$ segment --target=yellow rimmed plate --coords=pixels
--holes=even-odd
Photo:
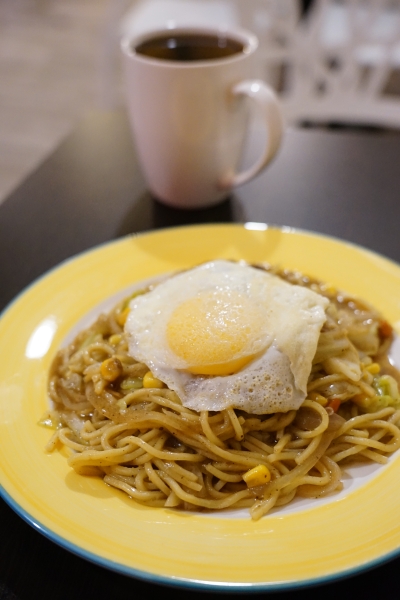
[[[209,515],[143,507],[96,478],[80,477],[69,469],[62,453],[45,454],[44,447],[51,432],[36,424],[48,405],[46,390],[47,374],[52,357],[77,324],[89,318],[108,301],[139,281],[216,258],[243,259],[252,262],[267,261],[312,275],[367,300],[378,308],[399,332],[400,320],[400,266],[365,249],[330,238],[291,229],[249,223],[245,225],[212,225],[177,228],[128,237],[97,248],[64,263],[31,286],[6,309],[0,321],[0,480],[2,497],[25,519],[54,541],[83,557],[111,569],[149,581],[205,589],[253,591],[284,589],[325,581],[357,572],[396,555],[400,548],[400,454],[393,457],[386,466],[359,473],[340,495],[274,512],[257,522],[252,522],[245,511]]]

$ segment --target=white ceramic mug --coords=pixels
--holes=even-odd
[[[139,159],[150,190],[156,198],[168,205],[181,208],[199,208],[213,205],[224,199],[233,189],[254,177],[272,160],[280,145],[283,129],[283,121],[279,103],[273,90],[259,79],[249,79],[252,74],[254,54],[258,46],[258,40],[253,34],[242,30],[223,30],[201,27],[191,27],[149,32],[137,38],[122,40],[127,90],[128,110]],[[168,35],[172,39],[183,34],[189,36],[216,36],[221,40],[232,40],[242,49],[226,57],[185,61],[147,56],[139,53],[142,43]],[[262,154],[253,166],[243,172],[237,172],[245,141],[250,106],[245,98],[250,98],[262,114],[266,130],[266,145]]]

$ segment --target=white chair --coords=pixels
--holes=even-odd
[[[100,102],[103,107],[112,108],[121,103],[122,96],[119,72],[119,40],[123,34],[133,35],[159,27],[201,24],[242,26],[255,32],[260,40],[259,62],[261,76],[276,88],[281,97],[283,108],[288,124],[296,125],[302,122],[364,124],[400,128],[400,97],[384,94],[393,69],[400,68],[400,0],[314,0],[305,20],[301,18],[301,0],[135,0],[110,0],[100,68]]]
[[[386,89],[394,70],[400,67],[400,2],[385,0],[314,0],[313,7],[307,20],[299,25],[294,35],[291,60],[291,79],[282,99],[288,122],[295,123],[307,121],[321,123],[332,122],[373,125],[400,128],[400,97],[386,95]]]

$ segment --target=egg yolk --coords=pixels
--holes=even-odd
[[[185,370],[194,374],[213,375],[226,375],[235,373],[251,361],[259,350],[260,341],[259,334],[262,318],[260,308],[246,297],[236,293],[219,291],[204,293],[190,299],[178,306],[172,314],[167,326],[167,339],[171,349],[178,356],[184,360],[187,366]]]

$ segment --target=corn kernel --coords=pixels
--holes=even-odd
[[[371,397],[370,397],[365,394],[361,393],[352,397],[352,400],[356,405],[365,410],[367,410],[371,404],[372,400]]]
[[[309,394],[309,398],[314,401],[315,401],[319,404],[324,407],[328,404],[328,400],[322,395],[315,392],[312,392]]]
[[[111,345],[116,346],[119,344],[122,338],[121,334],[115,334],[111,336],[110,336],[109,340],[108,340]]]
[[[103,361],[100,367],[100,371],[101,375],[106,381],[111,382],[115,381],[123,372],[123,368],[122,364],[119,359],[113,357],[107,359]]]
[[[119,325],[122,327],[124,326],[128,317],[130,310],[129,306],[126,308],[116,316],[116,319]]]
[[[379,364],[375,362],[373,362],[373,363],[367,366],[366,369],[367,371],[373,375],[379,374],[381,369]]]
[[[264,465],[261,464],[256,467],[252,468],[243,475],[243,479],[249,488],[267,484],[271,479],[271,474],[268,468]]]
[[[143,380],[143,387],[146,388],[156,388],[160,389],[164,387],[164,383],[162,381],[155,377],[151,371],[149,371],[144,375]]]

